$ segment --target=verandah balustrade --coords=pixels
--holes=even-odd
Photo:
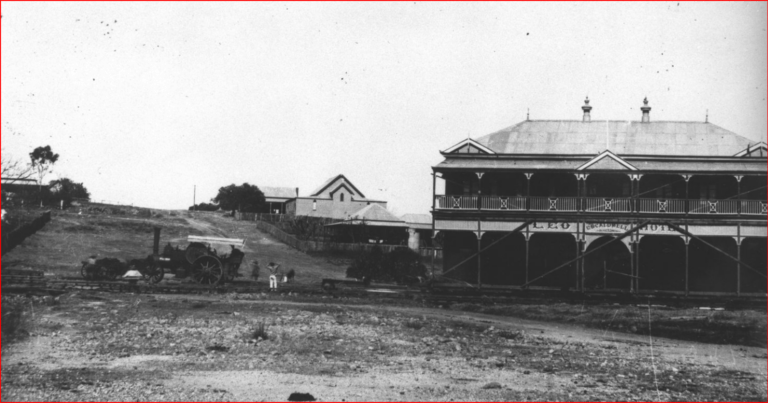
[[[704,215],[714,214],[721,215],[767,215],[768,205],[767,201],[726,199],[720,200],[690,199],[627,198],[573,197],[532,197],[510,196],[440,195],[435,199],[435,209],[440,210],[475,210],[504,211],[565,212],[608,213],[669,214],[681,214]],[[481,203],[478,209],[478,199]]]

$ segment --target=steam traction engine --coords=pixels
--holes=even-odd
[[[153,250],[153,255],[147,259],[147,264],[141,272],[146,279],[153,283],[159,283],[163,278],[166,271],[172,273],[178,278],[192,278],[195,282],[206,285],[219,285],[232,280],[240,276],[238,270],[245,256],[241,249],[245,247],[245,240],[209,237],[188,236],[188,244],[184,249],[167,243],[161,255],[159,250],[160,238],[160,228],[155,228]],[[215,247],[230,248],[228,253],[219,252]]]

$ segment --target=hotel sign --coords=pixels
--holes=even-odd
[[[586,233],[601,234],[622,234],[634,228],[637,224],[631,223],[585,223],[584,228],[582,232]],[[579,224],[568,222],[550,222],[544,223],[534,222],[529,227],[530,232],[563,232],[574,233],[578,232]],[[680,234],[666,225],[654,224],[650,224],[640,230],[640,234],[658,234],[675,235]]]

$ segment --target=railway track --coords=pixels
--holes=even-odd
[[[411,299],[434,305],[449,305],[457,303],[486,304],[519,302],[530,304],[575,303],[590,305],[609,303],[686,307],[697,307],[708,306],[732,309],[766,309],[766,296],[745,296],[701,295],[689,296],[669,294],[632,294],[624,292],[609,292],[605,291],[582,293],[551,290],[486,289],[434,286],[409,287],[392,285],[373,285],[369,287],[356,286],[325,289],[319,285],[315,286],[288,283],[281,285],[280,294],[290,294],[307,296],[328,295],[335,297],[352,297],[390,299]],[[79,278],[47,278],[40,276],[2,275],[2,293],[60,294],[78,290],[117,293],[206,295],[217,294],[233,294],[250,295],[268,293],[267,285],[244,281],[238,281],[218,286],[207,286],[176,281],[164,281],[158,284],[150,284],[143,281],[134,282],[118,281],[90,281]]]

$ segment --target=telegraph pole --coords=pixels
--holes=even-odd
[[[193,211],[196,211],[196,185],[194,185],[193,196]]]

